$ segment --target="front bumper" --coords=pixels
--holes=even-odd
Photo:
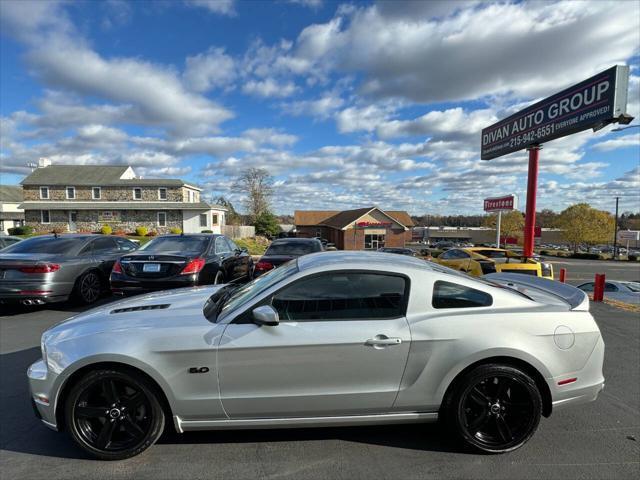
[[[31,401],[36,417],[40,419],[47,427],[57,431],[59,430],[56,419],[55,410],[58,395],[57,395],[58,376],[49,371],[44,361],[41,359],[29,366],[27,373],[30,389]]]

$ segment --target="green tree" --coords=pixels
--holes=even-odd
[[[541,211],[536,213],[536,224],[541,227],[548,228],[555,228],[558,218],[559,214],[550,209],[544,209]]]
[[[268,211],[264,211],[256,216],[254,223],[256,235],[261,235],[263,236],[272,237],[276,235],[280,232],[280,228],[278,222],[277,217]]]
[[[613,239],[614,219],[610,213],[598,210],[585,203],[581,203],[570,206],[559,214],[557,225],[561,230],[563,238],[572,244],[574,252],[577,251],[579,243],[594,244],[607,242]]]
[[[524,223],[524,218],[521,212],[517,210],[514,210],[509,212],[503,212],[501,219],[501,237],[513,237],[519,240],[523,237]],[[493,214],[485,217],[483,222],[483,226],[495,229],[497,222],[497,214]]]

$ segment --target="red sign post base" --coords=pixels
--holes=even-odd
[[[525,218],[524,241],[523,255],[528,258],[533,256],[534,242],[535,235],[537,182],[538,176],[539,152],[542,147],[538,145],[528,147],[529,155],[527,190]]]

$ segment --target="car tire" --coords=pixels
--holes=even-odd
[[[532,437],[539,424],[542,412],[542,398],[536,383],[528,374],[517,368],[497,364],[481,365],[471,370],[455,381],[445,397],[441,411],[442,420],[449,432],[465,445],[485,453],[505,453],[518,449]]]
[[[93,269],[82,274],[76,281],[73,292],[73,297],[76,301],[78,303],[82,305],[88,305],[98,300],[103,290],[103,283],[98,272]]]
[[[218,270],[215,275],[214,278],[213,284],[216,285],[224,284],[225,283],[225,279],[224,274],[222,271],[223,270]]]
[[[66,397],[65,406],[65,425],[75,442],[85,451],[101,460],[121,460],[135,456],[143,452],[157,441],[163,432],[165,424],[165,417],[155,385],[141,374],[110,369],[102,369],[89,372],[73,386]]]

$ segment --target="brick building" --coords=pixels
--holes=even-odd
[[[47,232],[57,229],[69,231],[97,231],[104,225],[109,225],[114,230],[135,231],[136,227],[143,226],[160,233],[168,233],[171,228],[178,228],[187,233],[196,233],[207,229],[219,234],[225,220],[225,208],[202,201],[200,188],[178,179],[153,179],[137,177],[131,166],[66,165],[52,165],[46,160],[42,159],[35,170],[22,181],[23,199],[21,207],[24,211],[25,223],[33,227],[38,232]]]
[[[294,214],[294,220],[298,237],[308,238],[317,237],[325,238],[339,249],[344,250],[376,250],[382,247],[404,247],[406,242],[411,242],[411,229],[414,225],[408,213],[404,211],[384,211],[376,207],[368,207],[359,209],[342,211],[308,211],[296,210]]]

